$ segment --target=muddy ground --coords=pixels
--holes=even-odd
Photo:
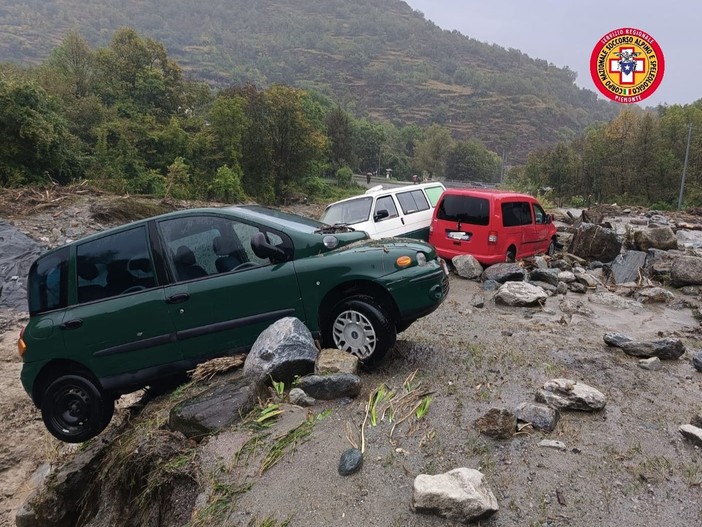
[[[702,457],[699,449],[682,438],[677,428],[702,411],[702,374],[692,367],[690,350],[702,348],[700,325],[693,312],[701,300],[672,289],[676,299],[665,305],[639,305],[600,288],[595,292],[550,297],[542,308],[510,308],[496,305],[479,283],[452,276],[449,298],[435,313],[419,321],[399,336],[398,343],[378,369],[362,373],[364,388],[358,399],[320,403],[309,410],[316,423],[295,448],[286,450],[276,465],[263,472],[256,466],[241,470],[241,457],[236,457],[237,431],[198,446],[199,489],[211,489],[197,497],[190,522],[205,525],[378,526],[430,526],[451,525],[438,517],[414,514],[410,508],[413,478],[420,473],[436,474],[464,466],[481,470],[497,498],[501,510],[482,526],[689,526],[702,524]],[[14,512],[32,486],[28,481],[35,468],[46,462],[57,464],[71,457],[77,449],[51,438],[20,384],[16,339],[24,315],[6,310],[0,314],[0,419],[0,525],[14,525]],[[597,413],[565,412],[554,432],[548,434],[525,429],[510,440],[494,440],[476,433],[473,421],[493,407],[513,410],[519,403],[533,400],[535,391],[548,379],[565,377],[589,384],[609,398],[605,410]],[[414,416],[399,424],[380,419],[377,427],[366,424],[364,464],[360,473],[344,478],[336,473],[340,456],[360,430],[368,395],[383,383],[400,393],[406,380],[413,377],[413,384],[433,397],[427,414],[419,420]],[[602,335],[615,330],[639,339],[679,336],[689,349],[679,361],[664,361],[660,371],[648,371],[638,367],[638,360],[604,344]],[[50,238],[52,229],[75,224],[99,229],[105,222],[86,221],[86,201],[71,201],[69,206],[41,208],[33,215],[10,218],[20,229],[36,238]],[[220,488],[239,489],[227,494],[226,504],[214,509],[211,488],[216,471]],[[538,446],[544,437],[564,442],[565,452]]]

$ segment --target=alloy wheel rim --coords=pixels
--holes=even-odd
[[[338,315],[333,325],[333,336],[334,342],[337,347],[350,353],[362,360],[369,358],[373,353],[377,344],[377,336],[373,327],[370,321],[366,316],[359,312],[354,310],[347,310]]]

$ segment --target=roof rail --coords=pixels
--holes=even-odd
[[[370,194],[379,191],[383,189],[383,185],[381,184],[372,187],[366,190],[365,194]]]

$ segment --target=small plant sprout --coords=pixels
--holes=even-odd
[[[421,419],[427,415],[432,398],[428,395],[423,397],[420,403],[417,407],[415,411],[415,416],[416,414],[417,419]]]
[[[266,427],[270,426],[272,421],[279,415],[283,413],[278,404],[268,404],[260,413],[258,418],[255,421],[255,423],[261,426]]]
[[[272,386],[275,392],[278,396],[282,396],[284,394],[285,390],[285,383],[281,381],[276,381],[271,377]]]

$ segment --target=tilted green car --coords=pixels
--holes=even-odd
[[[274,321],[287,316],[298,317],[325,346],[343,348],[368,364],[378,361],[395,342],[396,334],[437,308],[449,292],[446,266],[428,243],[402,239],[369,240],[367,234],[341,226],[332,227],[313,220],[257,206],[239,206],[227,208],[195,209],[167,214],[117,227],[47,252],[32,265],[28,279],[29,322],[17,343],[23,359],[22,384],[40,409],[48,431],[65,442],[82,442],[100,433],[112,418],[115,397],[182,373],[206,359],[249,349],[260,333]]]

